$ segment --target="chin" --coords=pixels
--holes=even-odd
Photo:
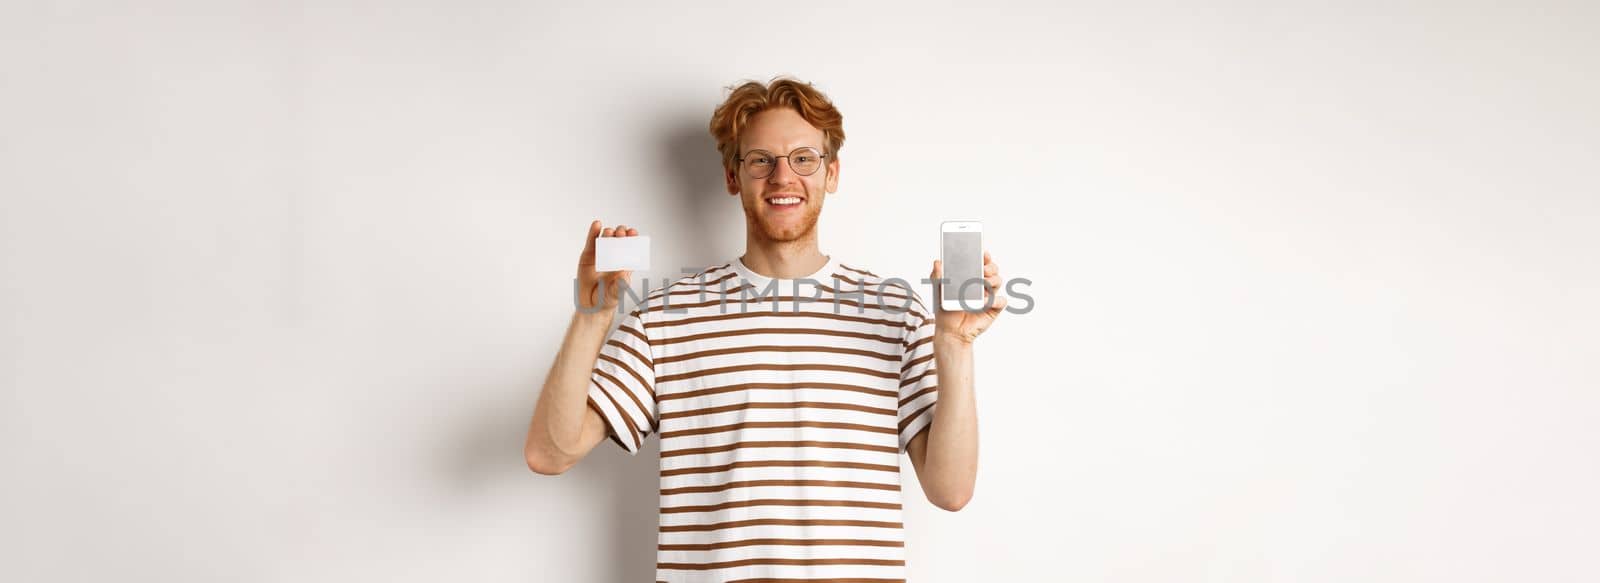
[[[764,239],[774,242],[783,243],[804,239],[815,231],[821,212],[820,204],[806,211],[799,217],[789,217],[781,223],[776,223],[770,220],[771,217],[763,215],[758,208],[753,208],[757,203],[750,203],[745,206],[747,224],[747,228],[759,232]]]
[[[788,242],[803,239],[814,231],[817,223],[817,216],[810,216],[797,223],[778,225],[758,219],[759,226],[762,232],[768,240],[776,242]]]

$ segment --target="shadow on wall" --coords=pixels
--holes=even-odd
[[[636,456],[630,456],[608,437],[596,445],[576,466],[559,476],[543,476],[532,472],[524,463],[522,450],[533,408],[550,363],[558,349],[559,336],[545,341],[550,354],[538,366],[539,373],[505,383],[486,383],[484,389],[473,394],[500,394],[503,400],[480,403],[482,422],[465,424],[455,438],[440,442],[436,460],[439,472],[452,476],[451,489],[440,503],[459,504],[468,511],[504,495],[526,500],[515,507],[531,509],[526,528],[539,531],[534,540],[545,541],[566,537],[562,544],[579,546],[604,545],[605,552],[537,557],[538,562],[586,561],[593,557],[607,557],[605,564],[560,567],[563,572],[599,573],[598,581],[654,581],[658,516],[659,440],[651,436]],[[540,508],[577,508],[585,524],[560,524],[541,514]],[[528,573],[524,581],[544,581],[553,576],[549,573]],[[572,538],[578,533],[592,533],[595,538]],[[533,549],[549,548],[537,544]]]
[[[663,116],[673,121],[658,130],[659,152],[654,153],[672,200],[657,227],[658,257],[672,260],[660,267],[659,274],[676,276],[679,267],[720,265],[743,249],[743,214],[736,199],[726,194],[721,175],[721,159],[707,131],[708,111]],[[577,465],[560,477],[523,476],[527,481],[568,480],[581,485],[580,490],[605,499],[607,513],[596,526],[607,529],[609,562],[597,569],[604,581],[654,581],[659,512],[659,437],[651,435],[637,455],[630,456],[608,438],[600,443]],[[506,431],[509,445],[519,454],[531,409],[511,409],[516,414],[508,421],[518,432]],[[547,345],[553,359],[561,337],[557,333]],[[503,452],[503,446],[485,447],[481,451]],[[533,379],[533,386],[542,386],[544,376]],[[497,458],[483,463],[501,464],[507,461]],[[562,525],[545,525],[538,528],[568,528]],[[571,557],[549,557],[557,561]],[[527,401],[530,408],[536,397]],[[520,455],[508,458],[520,461]]]
[[[702,111],[687,111],[665,117],[673,120],[661,129],[660,167],[670,182],[673,202],[664,217],[662,239],[672,236],[673,242],[661,241],[666,252],[658,256],[673,260],[658,271],[662,275],[678,276],[676,269],[683,267],[705,267],[722,264],[743,251],[744,219],[738,199],[727,194],[722,176],[721,158],[708,131],[710,107]]]
[[[605,447],[605,452],[592,452],[583,463],[593,463],[596,476],[585,480],[611,480],[613,485],[611,548],[615,550],[615,560],[609,567],[606,581],[655,581],[656,570],[657,528],[659,521],[659,439],[648,438],[636,456],[630,456],[609,439],[596,448]]]

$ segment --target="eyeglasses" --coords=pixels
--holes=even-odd
[[[744,156],[736,158],[748,175],[754,179],[763,179],[770,176],[777,164],[777,158],[787,158],[787,162],[796,175],[807,176],[816,172],[821,166],[826,155],[811,147],[802,147],[794,150],[785,156],[777,156],[764,150],[753,150]]]

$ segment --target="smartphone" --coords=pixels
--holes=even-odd
[[[940,290],[941,308],[946,311],[980,311],[986,308],[986,294],[983,281],[983,267],[982,224],[974,220],[952,220],[941,223],[941,257],[944,281]]]

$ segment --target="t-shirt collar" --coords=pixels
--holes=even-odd
[[[789,290],[800,284],[801,280],[808,279],[827,286],[834,275],[838,270],[838,257],[830,254],[826,263],[812,274],[798,278],[776,278],[780,289]],[[757,273],[752,270],[739,258],[735,258],[731,263],[739,278],[750,285],[755,286],[757,290],[764,289],[775,279]]]

